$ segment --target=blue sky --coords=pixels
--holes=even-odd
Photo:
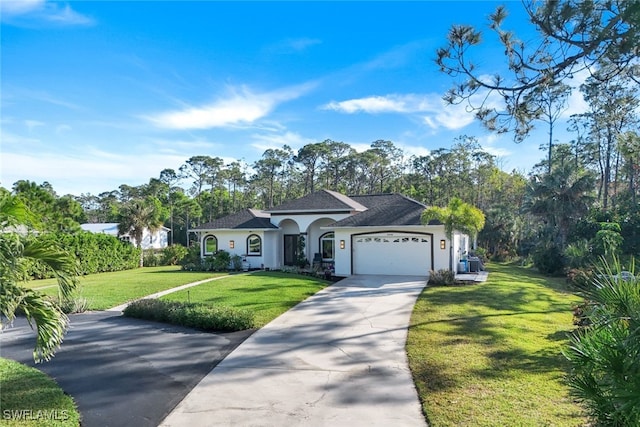
[[[116,189],[120,184],[141,185],[167,168],[177,169],[192,155],[207,155],[253,163],[266,150],[287,144],[296,150],[308,143],[331,139],[345,142],[362,151],[377,139],[391,140],[411,156],[450,146],[459,135],[476,136],[486,150],[498,156],[502,169],[527,171],[545,155],[538,148],[546,139],[544,127],[522,144],[515,144],[511,135],[496,136],[485,131],[463,108],[444,105],[440,98],[454,81],[438,71],[433,59],[451,24],[473,24],[486,28],[486,18],[495,8],[497,2],[231,2],[107,1],[45,2],[41,0],[1,0],[1,108],[0,185],[9,188],[18,179],[50,182],[59,194],[99,193]],[[492,43],[476,51],[479,66],[491,73],[501,69],[500,49]],[[509,2],[508,25],[524,37],[533,37],[520,2]],[[565,117],[583,108],[578,94],[574,96]]]

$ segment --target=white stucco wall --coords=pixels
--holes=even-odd
[[[320,214],[271,214],[271,222],[280,227],[282,222],[285,220],[293,220],[298,226],[301,233],[307,232],[308,229],[311,224],[319,220],[327,219],[332,220],[329,222],[336,222],[352,215],[348,213],[324,213]],[[285,234],[289,234],[286,230],[285,228]]]
[[[277,257],[272,248],[277,244],[278,230],[220,230],[213,232],[205,232],[200,235],[201,257],[207,256],[204,253],[204,239],[208,236],[212,235],[216,237],[218,242],[218,250],[224,250],[230,253],[231,256],[238,255],[246,259],[252,269],[263,268],[275,269],[280,268]],[[247,256],[247,238],[253,234],[258,235],[262,240],[262,251],[260,256]],[[231,241],[234,241],[234,248],[231,248]]]
[[[432,240],[434,270],[445,269],[449,270],[450,258],[450,252],[451,242],[445,237],[444,226],[427,226],[407,226],[383,227],[339,228],[335,230],[335,274],[338,276],[350,276],[352,272],[352,234],[373,233],[384,231],[393,231],[407,233],[429,233],[433,235],[428,237]],[[446,240],[446,247],[444,250],[440,249],[440,240]],[[340,249],[340,243],[342,239],[345,243],[344,249]]]

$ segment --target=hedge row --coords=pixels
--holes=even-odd
[[[129,243],[120,241],[117,237],[101,233],[79,232],[74,234],[64,233],[51,233],[40,237],[54,242],[59,246],[75,255],[78,260],[80,272],[84,275],[105,272],[110,272],[137,268],[139,261],[139,250]],[[32,277],[37,279],[53,277],[50,271],[43,264],[36,262],[29,265],[29,272]]]
[[[237,331],[255,328],[254,316],[252,312],[248,310],[221,306],[210,306],[202,304],[173,301],[166,301],[155,299],[142,299],[129,304],[123,312],[124,316],[167,323],[194,328],[206,331]]]

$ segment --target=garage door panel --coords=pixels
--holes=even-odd
[[[353,236],[353,274],[400,275],[426,275],[431,268],[431,236],[407,233],[385,233]]]

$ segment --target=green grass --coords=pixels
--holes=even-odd
[[[568,343],[567,334],[573,330],[571,306],[580,299],[564,290],[563,280],[545,278],[526,269],[513,266],[491,264],[487,283],[457,287],[427,287],[419,298],[412,315],[407,344],[407,350],[410,366],[427,420],[432,427],[451,426],[578,426],[588,424],[584,412],[570,397],[565,379],[569,365],[560,352]]]
[[[18,426],[52,426],[79,426],[79,416],[73,399],[63,393],[62,389],[49,376],[38,370],[8,359],[0,358],[0,425],[9,427]]]
[[[103,310],[158,292],[185,284],[223,275],[223,273],[199,272],[193,272],[181,271],[179,266],[171,266],[167,267],[149,267],[109,273],[102,273],[81,277],[78,294],[88,300],[88,308],[92,310]],[[54,279],[42,280],[27,282],[26,287],[37,289],[48,295],[57,295],[57,285]]]
[[[212,305],[218,305],[249,309],[255,314],[255,325],[259,328],[308,297],[314,294],[329,284],[326,281],[309,277],[285,273],[271,272],[256,272],[249,274],[235,275],[207,283],[162,297],[162,299],[170,301],[187,301]]]

